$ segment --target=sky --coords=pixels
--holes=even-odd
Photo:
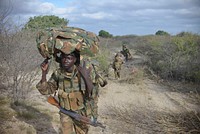
[[[8,7],[8,5],[12,5],[12,11],[10,14],[17,24],[26,23],[30,17],[42,15],[55,15],[65,19],[69,20],[68,26],[79,27],[97,34],[100,30],[104,30],[115,36],[120,35],[144,35],[155,34],[158,30],[162,30],[167,32],[172,35],[175,35],[181,32],[190,32],[200,34],[200,0],[0,0],[0,9],[1,11]]]

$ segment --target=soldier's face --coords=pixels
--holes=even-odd
[[[70,67],[74,67],[73,66],[76,61],[76,57],[75,56],[70,54],[66,54],[62,53],[61,56],[61,66],[63,69],[67,69],[65,70],[72,68]]]

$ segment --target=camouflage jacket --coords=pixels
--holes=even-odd
[[[114,59],[113,66],[114,69],[121,69],[121,66],[124,62],[124,58],[122,54],[117,54]]]
[[[58,91],[58,95],[60,106],[66,109],[76,111],[84,108],[84,93],[85,91],[84,84],[81,84],[81,79],[79,74],[76,69],[71,73],[67,73],[63,71],[60,67],[59,69],[55,70],[48,81],[43,83],[39,82],[36,86],[40,93],[44,95],[56,93],[54,92]]]
[[[85,66],[90,67],[92,67],[91,75],[92,80],[94,85],[94,87],[91,100],[94,100],[94,102],[89,102],[85,97],[85,84],[76,69],[72,72],[74,73],[67,73],[65,72],[60,68],[54,71],[50,78],[47,82],[42,82],[44,83],[39,82],[36,86],[40,93],[44,95],[56,93],[54,92],[58,91],[58,95],[60,106],[66,109],[76,111],[85,108],[91,112],[92,111],[90,110],[95,108],[90,108],[90,109],[86,108],[85,107],[89,105],[85,103],[97,103],[97,101],[99,90],[99,85],[105,85],[105,81],[99,74],[99,77],[97,77],[96,66],[93,66],[93,67],[89,63]]]

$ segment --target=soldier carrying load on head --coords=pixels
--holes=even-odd
[[[73,36],[79,32],[74,32],[72,36],[68,35],[64,36],[62,30],[60,35],[60,33],[53,37],[49,38],[45,41],[40,41],[41,37],[37,41],[39,50],[43,57],[47,58],[41,65],[42,73],[42,77],[40,81],[36,86],[41,94],[46,95],[54,94],[57,92],[59,100],[59,107],[70,112],[81,115],[82,117],[86,117],[90,118],[92,123],[97,121],[98,114],[97,111],[98,86],[104,86],[108,83],[97,75],[96,71],[90,63],[84,59],[81,60],[81,56],[82,52],[86,49],[91,53],[95,51],[92,50],[96,50],[97,46],[90,47],[86,48],[88,44],[84,44],[84,41],[79,38],[81,37]],[[70,134],[72,133],[77,134],[87,134],[88,132],[89,126],[83,122],[75,119],[61,112],[60,113],[60,119],[62,127],[62,134]],[[55,57],[56,61],[60,63],[60,67],[53,72],[49,80],[47,82],[46,77],[49,67],[48,60],[52,54]],[[54,51],[48,51],[52,49]],[[68,36],[68,38],[65,37]]]

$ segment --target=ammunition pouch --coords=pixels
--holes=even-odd
[[[82,93],[80,92],[75,92],[67,93],[62,90],[59,90],[58,95],[60,102],[60,106],[68,110],[76,111],[84,108],[83,97]]]

